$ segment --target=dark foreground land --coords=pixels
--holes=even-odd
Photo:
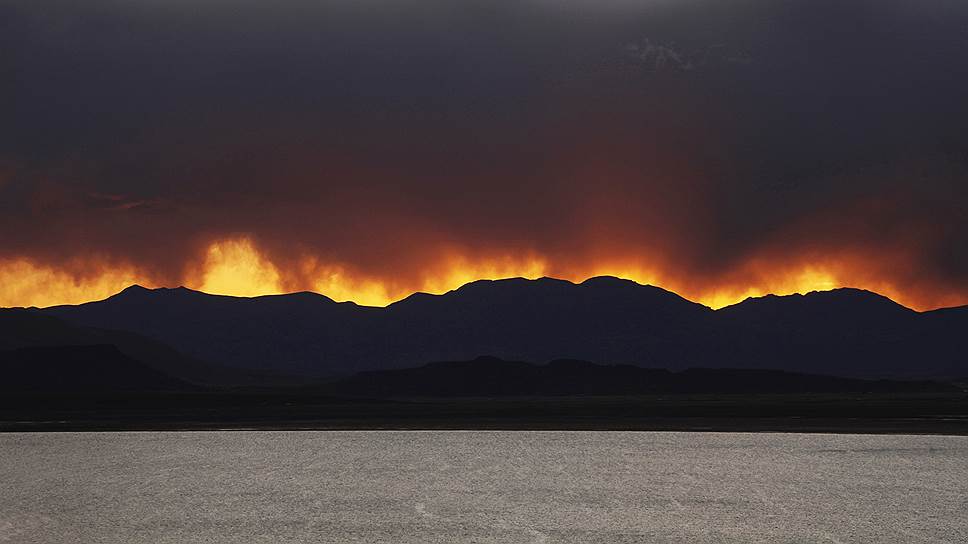
[[[939,434],[968,435],[968,393],[738,394],[538,397],[353,399],[321,395],[317,392],[273,390],[248,390],[244,391],[106,394],[97,396],[5,396],[0,403],[0,431],[206,430],[211,429],[486,429],[515,430],[658,430]]]

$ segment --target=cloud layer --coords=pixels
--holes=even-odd
[[[126,282],[190,286],[240,294],[307,289],[378,304],[420,289],[442,290],[477,277],[542,274],[577,279],[604,272],[653,282],[717,305],[751,294],[848,285],[876,289],[919,308],[968,303],[968,149],[961,132],[968,123],[968,65],[959,61],[968,43],[968,9],[958,2],[793,1],[519,2],[120,2],[97,0],[90,2],[9,2],[0,7],[0,65],[13,83],[0,91],[13,107],[0,130],[0,264],[0,305],[47,304],[97,297]]]

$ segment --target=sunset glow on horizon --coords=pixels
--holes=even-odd
[[[826,264],[807,263],[788,265],[783,263],[751,262],[741,271],[715,285],[694,285],[671,274],[627,264],[599,264],[568,270],[537,254],[519,258],[508,256],[474,259],[462,256],[451,256],[425,268],[416,281],[409,283],[357,272],[348,267],[323,265],[314,257],[304,257],[294,271],[277,265],[247,237],[213,241],[182,279],[167,280],[126,264],[107,264],[94,260],[69,263],[69,268],[56,268],[21,259],[0,261],[0,307],[42,307],[102,300],[134,284],[150,288],[183,286],[209,294],[248,297],[306,291],[318,292],[340,302],[350,301],[367,306],[385,306],[417,292],[442,294],[474,281],[513,278],[535,279],[549,277],[579,283],[592,277],[611,276],[663,288],[715,309],[731,305],[751,297],[797,294],[847,287],[861,288],[876,292],[919,311],[967,303],[968,297],[957,293],[911,294],[886,281],[868,277],[851,279],[851,268],[844,263]]]
[[[968,108],[968,63],[952,63],[968,46],[968,8],[949,2],[935,9],[843,2],[782,4],[756,0],[741,8],[725,2],[589,2],[576,7],[554,2],[464,4],[369,2],[217,3],[91,2],[40,10],[30,3],[7,11],[14,110],[3,121],[8,144],[0,150],[0,306],[50,305],[103,299],[131,284],[185,287],[240,297],[308,290],[366,305],[384,305],[417,292],[443,293],[477,279],[554,277],[577,282],[604,274],[658,286],[717,309],[753,296],[853,287],[875,291],[918,310],[968,304]]]

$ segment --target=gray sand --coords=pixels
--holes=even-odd
[[[0,435],[0,543],[110,543],[471,542],[691,542],[859,542],[968,542],[968,437],[710,433],[583,432],[296,432],[81,433]]]

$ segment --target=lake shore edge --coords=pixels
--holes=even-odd
[[[857,419],[837,420],[823,419],[809,420],[777,418],[736,419],[704,418],[665,418],[633,421],[575,421],[525,420],[505,421],[485,419],[479,420],[431,420],[409,421],[378,420],[258,421],[239,420],[235,421],[81,421],[0,421],[0,433],[35,432],[119,432],[268,431],[518,431],[659,432],[781,433],[968,436],[968,419],[960,418],[938,419]]]

